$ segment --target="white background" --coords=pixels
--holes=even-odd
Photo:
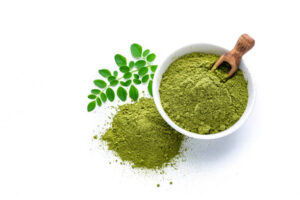
[[[229,1],[198,0],[194,1],[140,1],[77,1],[53,0],[49,1],[33,0],[26,1],[0,0],[0,169],[0,200],[23,199],[52,199],[188,199],[300,199],[299,180],[300,176],[299,85],[300,70],[299,65],[299,25],[300,13],[297,1]],[[256,41],[256,45],[244,58],[256,84],[257,96],[255,107],[248,121],[238,132],[225,138],[209,142],[193,140],[186,144],[189,149],[185,162],[179,163],[178,170],[169,169],[166,175],[137,172],[117,163],[107,164],[115,158],[92,141],[92,136],[107,119],[107,109],[102,108],[93,113],[86,113],[87,96],[99,69],[104,67],[114,69],[113,55],[119,53],[129,56],[130,43],[136,42],[156,53],[158,63],[175,50],[187,44],[204,42],[232,48],[241,33],[249,33]],[[174,183],[171,187],[168,183],[171,179]],[[157,183],[161,184],[161,188],[156,188]]]

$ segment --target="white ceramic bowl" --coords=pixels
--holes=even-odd
[[[242,59],[239,67],[243,72],[245,79],[248,80],[248,103],[246,109],[240,119],[231,127],[221,132],[213,134],[203,135],[196,133],[191,132],[184,129],[175,124],[168,116],[162,107],[160,98],[159,89],[162,76],[168,68],[170,64],[180,57],[187,54],[195,52],[200,52],[207,53],[216,54],[220,55],[226,53],[228,50],[224,48],[214,45],[202,43],[200,44],[194,44],[186,46],[174,52],[169,56],[165,60],[157,69],[155,75],[153,82],[153,95],[156,106],[159,112],[165,121],[172,127],[179,132],[189,137],[200,139],[214,139],[223,137],[228,135],[234,132],[241,127],[248,117],[251,111],[254,104],[255,92],[251,76],[243,60]]]

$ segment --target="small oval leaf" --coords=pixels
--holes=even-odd
[[[145,83],[149,80],[149,75],[148,74],[146,75],[142,78],[142,82]]]
[[[126,101],[127,97],[127,92],[124,88],[120,86],[117,90],[117,95],[121,101]]]
[[[118,71],[114,71],[113,74],[114,77],[117,77],[118,75]]]
[[[133,85],[132,84],[129,90],[129,96],[130,96],[132,100],[137,101],[137,100],[139,96],[139,94],[137,88]]]
[[[116,86],[119,82],[118,80],[114,80],[110,82],[111,87],[112,86]]]
[[[87,96],[89,97],[87,98],[92,99],[96,99],[96,95],[92,94],[91,94]]]
[[[129,71],[129,67],[125,66],[121,66],[123,67],[120,67],[120,71],[124,73],[128,72]]]
[[[134,74],[134,78],[137,79],[139,79],[139,75],[138,74]]]
[[[108,76],[108,81],[111,82],[117,79],[116,78],[115,76],[110,76],[109,78]]]
[[[131,84],[131,80],[127,80],[126,82],[122,81],[120,83],[121,85],[127,87]]]
[[[147,67],[143,67],[138,70],[138,74],[141,76],[145,75],[148,71],[148,68]]]
[[[132,77],[132,73],[130,72],[126,72],[128,73],[125,73],[123,77],[124,79],[128,79]]]
[[[114,102],[115,95],[114,90],[110,89],[112,88],[107,88],[106,93],[108,100],[112,102],[113,100]]]
[[[95,109],[96,105],[96,101],[93,101],[89,103],[87,107],[87,111],[90,112]]]
[[[148,50],[147,48],[143,53],[143,57],[146,57],[150,52],[149,48]]]
[[[111,72],[107,69],[102,69],[98,71],[100,75],[104,77],[105,78],[109,77],[110,75],[111,77]]]
[[[142,54],[142,48],[139,44],[133,43],[135,44],[132,44],[130,48],[132,56],[136,58],[140,58]]]
[[[127,65],[127,61],[125,57],[119,54],[116,54],[115,56],[115,60],[116,64],[120,67],[122,66],[126,66]]]
[[[101,80],[94,80],[94,84],[100,88],[105,88],[107,85],[105,81]]]
[[[96,89],[92,89],[91,92],[93,94],[97,94],[95,95],[100,94],[100,90]]]
[[[130,61],[129,64],[129,68],[130,68],[134,67],[134,63],[135,65],[134,61]]]
[[[139,67],[143,67],[147,64],[146,63],[144,60],[140,60],[136,62],[135,65],[136,66],[139,68]]]
[[[122,81],[120,81],[120,83],[122,86],[126,86],[126,82]]]
[[[107,101],[107,97],[105,93],[101,93],[100,95],[102,102],[106,103],[105,102]]]
[[[150,62],[154,61],[156,57],[157,56],[153,53],[149,54],[147,57],[147,61]]]
[[[153,96],[152,91],[152,80],[150,80],[148,86],[148,91],[151,96]]]
[[[137,85],[141,84],[141,81],[138,79],[133,79],[133,82]]]
[[[131,80],[127,80],[125,83],[127,87],[128,86],[131,84]]]
[[[152,80],[154,78],[154,74],[153,74],[150,75]]]
[[[97,97],[96,101],[98,106],[100,107],[102,104],[102,103],[99,97]]]
[[[150,68],[152,72],[155,72],[157,68],[157,65],[152,65]]]

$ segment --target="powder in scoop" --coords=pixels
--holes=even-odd
[[[181,144],[183,140],[183,136],[170,127],[162,118],[156,108],[153,99],[147,98],[140,98],[138,102],[131,104],[127,104],[120,106],[118,112],[114,117],[111,126],[102,137],[102,140],[106,141],[109,149],[115,151],[120,158],[124,161],[128,161],[134,165],[131,166],[136,167],[152,169],[159,169],[172,163],[172,159],[178,154],[179,156]]]
[[[192,53],[181,57],[172,63],[163,75],[159,91],[163,108],[169,117],[179,126],[191,132],[202,134],[213,134],[227,129],[237,122],[242,115],[247,105],[248,97],[247,82],[244,77],[242,71],[238,70],[234,76],[225,82],[224,79],[229,69],[223,63],[215,72],[210,72],[211,67],[219,59],[218,55],[199,53]]]

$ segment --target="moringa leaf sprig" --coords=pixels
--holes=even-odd
[[[108,69],[101,69],[97,72],[104,78],[94,80],[94,83],[97,89],[92,89],[90,95],[89,93],[88,98],[92,100],[87,107],[88,112],[93,111],[98,105],[99,107],[108,100],[109,101],[114,101],[116,96],[122,101],[126,101],[128,95],[133,101],[137,101],[139,97],[139,92],[135,85],[146,84],[149,93],[152,97],[152,85],[154,76],[157,66],[152,64],[156,57],[157,56],[148,49],[144,50],[141,45],[134,43],[130,47],[131,54],[133,58],[131,61],[127,61],[126,57],[125,57],[120,54],[116,54],[114,58],[115,62],[119,69],[112,72]]]

